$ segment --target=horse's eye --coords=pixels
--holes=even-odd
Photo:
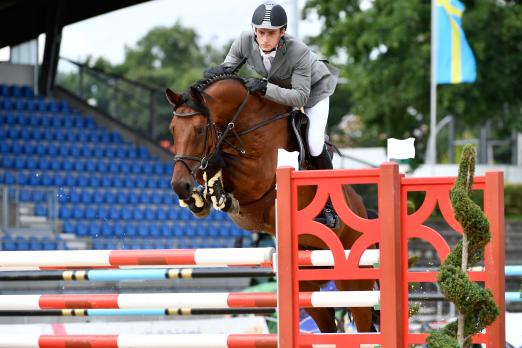
[[[198,135],[202,135],[204,131],[204,127],[197,127],[196,130],[196,134]]]

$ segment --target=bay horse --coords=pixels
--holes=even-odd
[[[179,199],[182,206],[188,206],[195,215],[201,217],[208,215],[211,204],[214,208],[227,212],[232,220],[240,227],[251,232],[264,232],[275,235],[275,212],[277,151],[280,147],[292,152],[297,149],[294,138],[290,133],[288,118],[291,108],[271,101],[257,94],[251,94],[245,87],[241,78],[234,74],[214,76],[198,81],[182,94],[177,94],[169,89],[166,90],[166,98],[173,107],[173,116],[169,127],[173,137],[174,165],[171,184]],[[334,310],[330,308],[308,308],[307,312],[315,321],[321,332],[337,332]],[[359,332],[369,332],[372,328],[372,308],[350,308]],[[361,198],[352,188],[347,186],[345,192],[347,203],[356,215],[366,218],[366,211]],[[349,249],[360,234],[341,222],[340,226],[333,231],[339,236],[345,249]],[[373,290],[373,280],[336,281],[339,290]],[[325,249],[325,243],[312,236],[303,236],[299,241],[301,249]],[[312,200],[315,194],[315,187],[303,187],[299,192],[299,209],[306,207]],[[321,283],[309,281],[300,283],[300,291],[319,291]],[[203,187],[195,187],[195,180]]]

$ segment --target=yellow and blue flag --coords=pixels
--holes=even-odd
[[[474,82],[476,79],[476,62],[472,51],[466,39],[461,23],[462,15],[464,11],[464,7],[463,3],[457,0],[436,0],[437,39],[436,48],[436,80],[437,84],[457,84],[467,82]]]

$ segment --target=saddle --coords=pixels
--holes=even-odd
[[[308,116],[299,109],[296,109],[291,112],[289,119],[290,127],[293,138],[296,145],[299,153],[299,169],[302,170],[310,169],[314,169],[312,164],[313,162],[309,151],[307,139],[308,127]],[[333,153],[334,147],[331,143],[327,134],[325,134],[325,142],[330,158],[333,158]]]

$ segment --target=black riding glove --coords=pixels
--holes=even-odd
[[[207,78],[212,77],[217,75],[221,75],[232,74],[232,68],[224,65],[217,65],[219,66],[215,66],[211,67],[204,71],[204,75],[203,73],[204,78]]]
[[[268,80],[256,78],[251,77],[249,78],[245,78],[244,80],[245,86],[250,92],[255,93],[253,92],[258,92],[263,95],[267,94],[266,93]]]

